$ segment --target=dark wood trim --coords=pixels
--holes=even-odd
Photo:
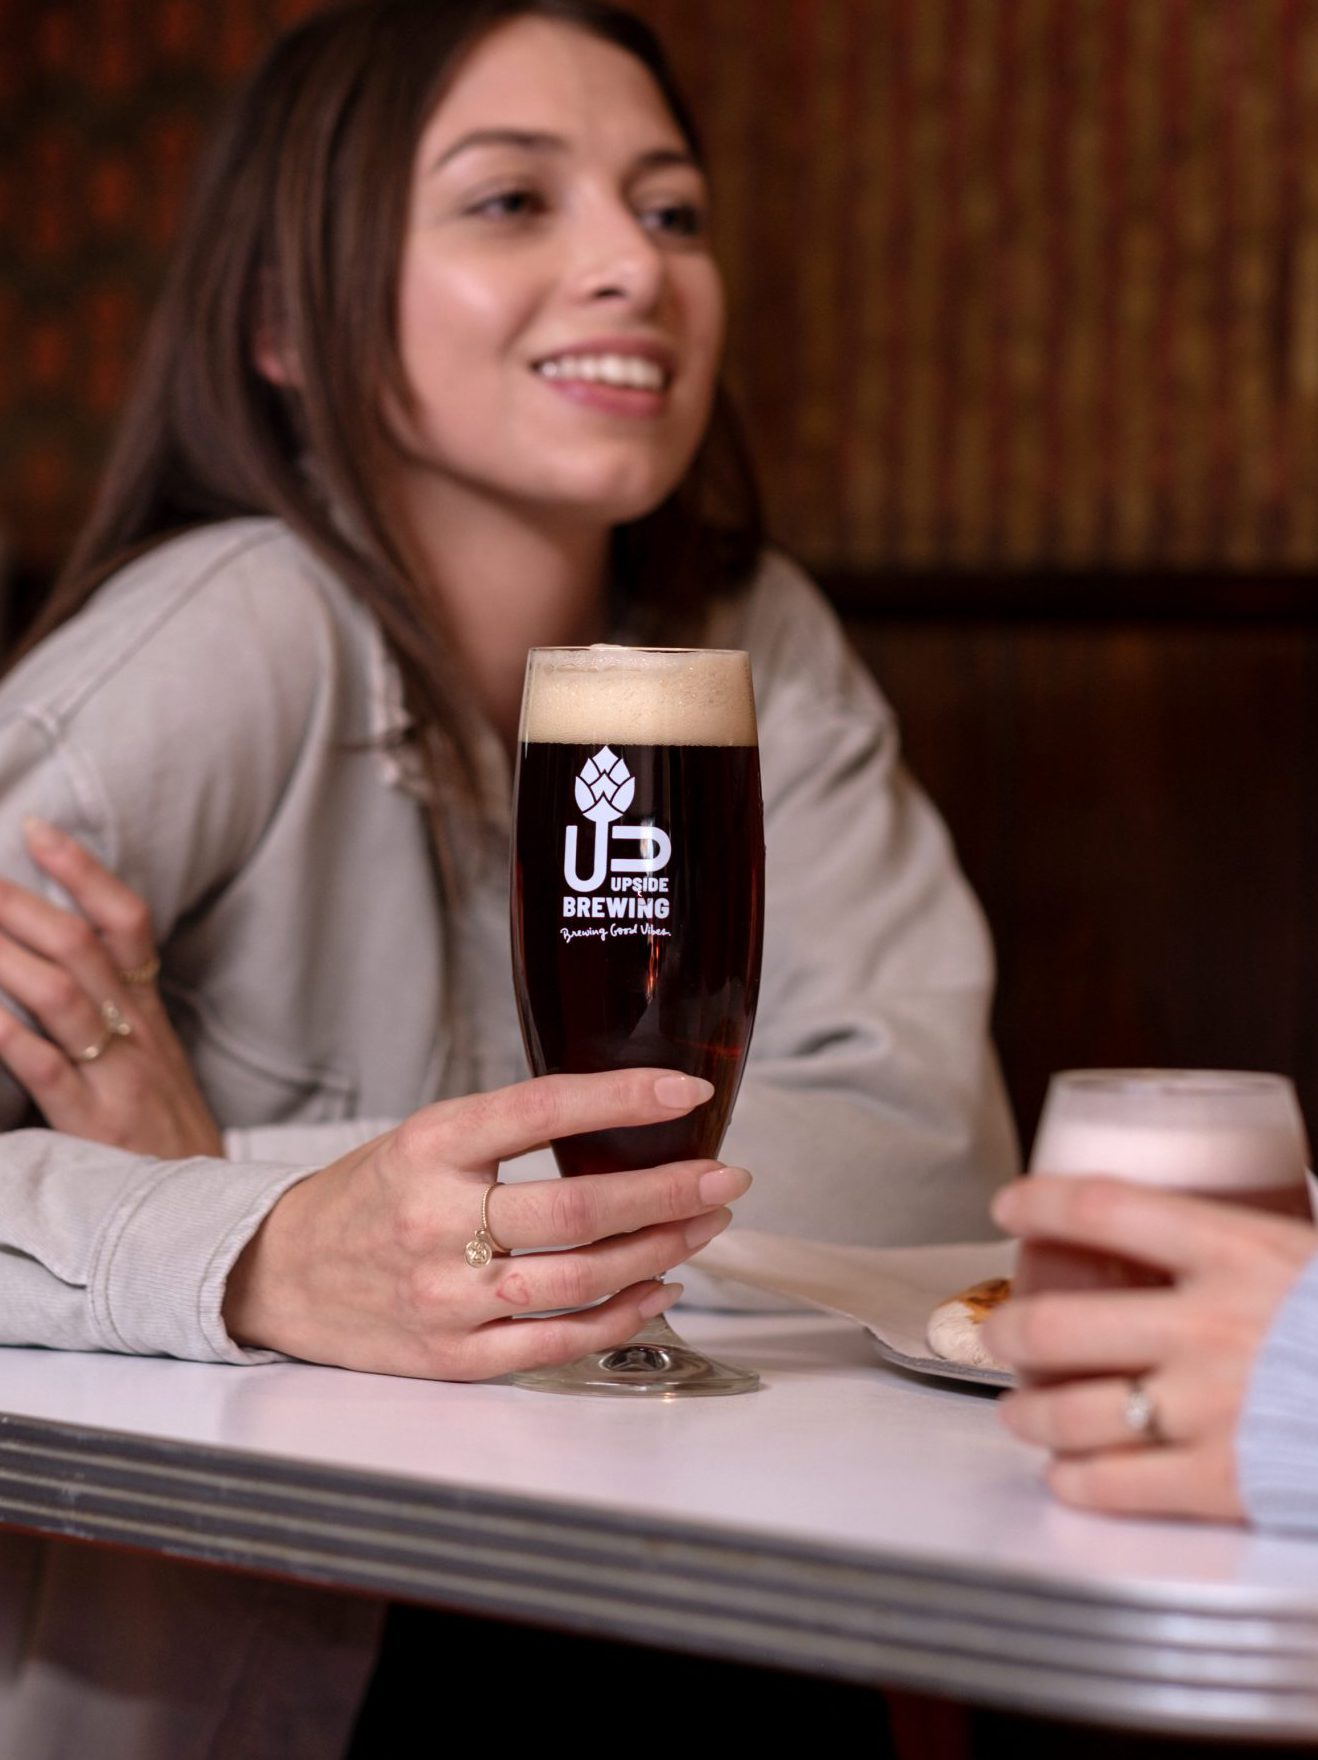
[[[1318,578],[1310,573],[1241,574],[1227,573],[1172,573],[1156,574],[897,571],[820,571],[818,578],[841,613],[846,617],[910,621],[950,619],[987,623],[1216,625],[1225,623],[1318,625]]]
[[[1178,624],[1201,626],[1228,623],[1318,626],[1318,576],[1311,573],[1244,574],[1227,572],[1133,573],[1036,571],[842,570],[819,568],[813,572],[843,617],[910,622],[952,620],[985,624]],[[0,636],[6,646],[19,635],[48,592],[51,573],[21,562],[9,574],[0,608]]]

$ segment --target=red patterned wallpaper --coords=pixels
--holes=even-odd
[[[668,37],[704,118],[719,190],[721,240],[735,300],[734,378],[755,435],[776,530],[814,564],[847,568],[1311,567],[1318,562],[1318,0],[638,0]],[[221,94],[281,24],[310,10],[313,0],[0,0],[0,515],[23,559],[44,563],[61,550],[84,499],[159,270],[198,139]]]
[[[84,505],[165,258],[197,150],[221,93],[260,51],[280,22],[307,13],[310,4],[204,0],[0,0],[0,112],[8,119],[0,140],[0,520],[19,562],[44,567],[61,554]]]

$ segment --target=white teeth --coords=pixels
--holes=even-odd
[[[544,376],[553,379],[575,379],[590,383],[601,383],[650,391],[662,391],[666,382],[665,372],[657,363],[641,357],[605,354],[588,356],[562,356],[540,363],[536,369]]]

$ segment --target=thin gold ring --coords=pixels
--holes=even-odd
[[[496,1179],[484,1188],[481,1202],[480,1225],[475,1235],[465,1246],[464,1255],[467,1264],[473,1268],[480,1269],[488,1265],[495,1256],[507,1256],[509,1252],[491,1233],[488,1218],[488,1204],[492,1191],[500,1182]]]
[[[100,1014],[104,1029],[99,1039],[78,1052],[70,1054],[71,1061],[77,1064],[89,1064],[98,1060],[116,1038],[129,1038],[134,1029],[113,1001],[108,999],[100,1005]]]
[[[135,966],[119,970],[117,975],[121,983],[128,986],[136,986],[148,984],[154,981],[161,969],[161,961],[158,953],[154,953]]]

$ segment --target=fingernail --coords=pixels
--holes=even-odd
[[[680,1297],[684,1292],[683,1284],[661,1283],[640,1302],[638,1311],[643,1318],[652,1319],[669,1309]]]
[[[723,1208],[694,1219],[684,1226],[684,1238],[688,1247],[694,1250],[704,1245],[725,1229],[731,1221],[731,1213]]]
[[[711,1098],[714,1093],[713,1084],[701,1078],[677,1074],[660,1076],[653,1085],[656,1098],[664,1105],[683,1112],[688,1111],[698,1104]]]
[[[1000,1188],[992,1200],[990,1207],[992,1217],[1000,1226],[1008,1227],[1015,1204],[1016,1182]]]
[[[52,846],[58,845],[62,840],[62,834],[53,826],[46,821],[34,815],[26,815],[23,820],[23,829],[25,834],[32,842]]]
[[[711,1205],[728,1203],[741,1196],[749,1187],[753,1178],[745,1168],[722,1166],[706,1173],[700,1179],[698,1189],[701,1200]]]

